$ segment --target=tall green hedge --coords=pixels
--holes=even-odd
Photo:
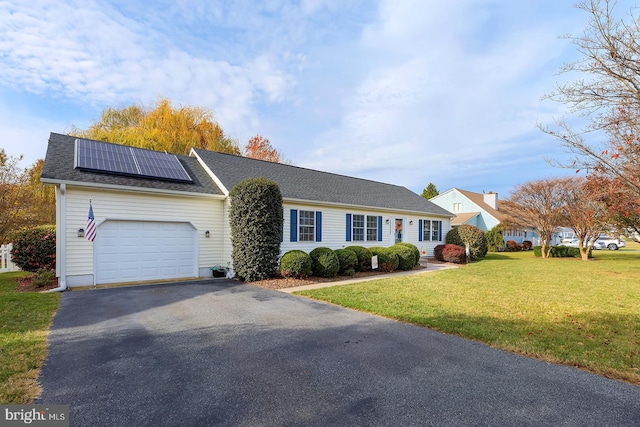
[[[277,273],[283,222],[283,208],[282,197],[278,184],[265,178],[249,178],[236,185],[230,192],[231,199],[229,216],[231,229],[232,251],[233,265],[238,278],[249,282],[265,279],[271,277]]]

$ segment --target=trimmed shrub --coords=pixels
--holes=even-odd
[[[388,248],[392,251],[397,255],[399,263],[396,269],[403,270],[412,270],[416,265],[416,260],[414,251],[410,248],[406,246],[398,244],[396,244]]]
[[[533,244],[532,242],[528,240],[524,240],[522,244],[523,250],[525,250],[527,251],[532,249],[533,248]]]
[[[404,246],[410,248],[414,254],[415,260],[415,262],[414,267],[418,265],[420,261],[421,253],[417,246],[411,243],[405,242],[401,242],[396,244],[397,245]]]
[[[472,260],[478,260],[483,258],[487,254],[488,248],[487,240],[484,233],[480,228],[467,224],[463,224],[459,226],[452,228],[447,234],[445,239],[446,243],[454,244],[466,248],[467,243],[469,244],[470,258]]]
[[[340,269],[340,265],[338,257],[332,249],[325,247],[317,247],[309,253],[313,263],[313,275],[321,277],[335,277]]]
[[[12,260],[20,269],[30,272],[35,272],[40,269],[51,270],[55,270],[56,266],[56,233],[55,226],[51,225],[45,225],[23,230],[15,234],[13,240],[13,247],[11,251],[11,256]]]
[[[522,251],[524,246],[517,243],[513,240],[508,240],[506,243],[508,252],[509,251]]]
[[[234,186],[230,193],[230,204],[229,219],[231,230],[231,235],[233,266],[238,278],[249,282],[265,279],[275,275],[278,269],[283,218],[282,196],[278,184],[265,178],[250,178]]]
[[[362,272],[367,271],[371,269],[371,258],[372,254],[368,249],[361,246],[349,246],[345,248],[354,251],[358,259],[357,263],[356,270]]]
[[[451,262],[461,264],[466,262],[466,249],[460,246],[452,244],[446,244],[442,245],[439,245],[434,248],[434,253],[437,260],[444,262]]]
[[[503,234],[505,227],[503,224],[498,224],[490,230],[486,232],[485,237],[487,241],[488,247],[488,251],[492,252],[496,252],[504,249],[505,244]]]
[[[283,255],[280,261],[280,272],[283,277],[303,279],[311,275],[313,271],[313,263],[311,257],[305,252],[301,250],[291,250]]]
[[[572,258],[581,258],[580,252],[578,248],[569,247],[563,246],[552,246],[549,256],[555,258],[563,258],[567,257]],[[536,246],[533,248],[534,256],[538,257],[542,257],[542,250],[541,246]],[[589,250],[588,254],[588,258],[592,258],[592,250]]]
[[[345,248],[334,250],[337,256],[339,261],[339,267],[340,265],[339,273],[346,275],[344,271],[353,270],[352,276],[355,272],[356,267],[358,264],[358,258],[355,252],[350,249]]]
[[[369,248],[369,250],[373,256],[377,255],[378,259],[378,269],[382,271],[389,272],[393,271],[398,268],[399,264],[399,258],[395,251],[390,248],[377,246]]]

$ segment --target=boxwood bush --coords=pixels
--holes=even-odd
[[[280,260],[280,272],[283,277],[303,279],[311,275],[313,271],[313,263],[311,257],[305,252],[301,250],[292,250],[285,253]]]
[[[241,182],[232,188],[230,192],[230,205],[229,218],[231,230],[231,237],[233,265],[237,278],[251,282],[268,278],[277,273],[280,251],[281,233],[283,222],[282,196],[278,184],[265,178],[251,178]]]
[[[345,248],[334,250],[337,256],[339,261],[339,267],[340,265],[339,273],[345,275],[352,275],[355,273],[355,269],[358,264],[358,258],[355,252],[350,249]]]
[[[377,246],[369,248],[369,250],[373,256],[378,255],[378,269],[382,271],[389,272],[393,271],[398,268],[399,264],[399,258],[395,251],[390,248]]]
[[[406,246],[399,244],[394,245],[389,248],[397,255],[399,263],[398,264],[397,269],[402,270],[412,270],[416,265],[416,259],[414,251],[410,248]]]
[[[356,268],[356,271],[362,272],[367,271],[371,269],[371,260],[372,254],[368,249],[361,246],[348,246],[344,249],[349,249],[356,253],[358,261]]]
[[[328,278],[337,276],[340,266],[338,257],[334,251],[327,247],[319,247],[312,250],[309,254],[313,263],[313,275],[321,277],[326,277]]]
[[[56,266],[56,230],[54,225],[44,225],[23,230],[17,233],[13,237],[13,246],[11,252],[12,261],[22,270],[30,272],[35,272],[40,269],[51,270],[55,270]]]
[[[405,242],[401,242],[396,244],[402,246],[407,247],[413,251],[415,260],[414,267],[418,265],[419,265],[420,261],[421,253],[417,246],[411,243]]]

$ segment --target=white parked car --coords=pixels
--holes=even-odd
[[[617,250],[621,247],[627,246],[625,240],[614,237],[606,236],[601,235],[596,242],[602,244],[603,247],[612,250]]]
[[[557,246],[562,246],[578,248],[578,245],[579,241],[576,237],[572,239],[563,239],[559,245]],[[606,247],[602,242],[596,241],[593,246],[593,249],[596,250],[604,249]]]

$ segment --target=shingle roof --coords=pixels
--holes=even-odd
[[[279,186],[284,199],[303,200],[369,207],[411,211],[446,216],[453,216],[449,212],[404,187],[368,180],[330,173],[283,164],[275,163],[217,152],[195,149],[193,150],[219,179],[228,191],[244,179],[263,177],[275,181]]]
[[[187,156],[177,155],[178,159],[192,179],[194,183],[185,183],[169,181],[92,172],[74,169],[74,144],[76,137],[61,134],[51,133],[44,164],[42,179],[54,182],[70,182],[104,184],[117,186],[136,187],[159,190],[222,195],[225,194],[216,185],[208,174],[202,167],[197,159]]]
[[[213,173],[226,189],[230,190],[238,183],[248,178],[264,177],[273,180],[279,185],[283,198],[291,200],[332,203],[353,206],[409,211],[442,216],[454,216],[449,212],[404,187],[283,164],[269,162],[217,152],[198,149],[193,149],[195,153]],[[196,157],[176,155],[193,180],[193,184],[85,171],[74,168],[74,144],[76,137],[51,132],[42,175],[42,179],[49,182],[72,182],[116,186],[135,187],[158,190],[223,195],[223,190],[219,188]]]
[[[479,215],[480,215],[480,212],[472,212],[470,213],[462,213],[458,214],[452,219],[451,224],[453,226],[461,225],[474,218]]]

